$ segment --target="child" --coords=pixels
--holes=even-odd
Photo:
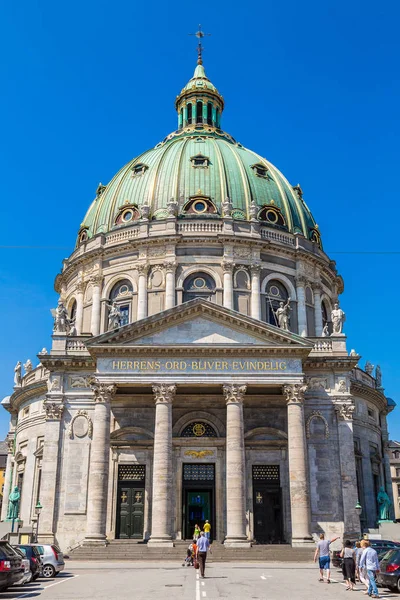
[[[193,540],[193,544],[192,542],[188,547],[187,551],[187,555],[184,561],[184,563],[182,563],[182,566],[193,566],[193,559],[195,551],[193,547],[194,544],[195,546],[195,540]]]

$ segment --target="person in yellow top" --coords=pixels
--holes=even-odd
[[[210,536],[211,526],[208,520],[206,520],[204,526],[203,525],[203,530],[205,534],[205,537],[209,540],[210,540]]]

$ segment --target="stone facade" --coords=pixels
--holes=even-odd
[[[390,441],[387,449],[390,459],[390,469],[393,487],[392,488],[393,492],[394,512],[394,517],[398,522],[400,519],[400,442],[394,441]]]

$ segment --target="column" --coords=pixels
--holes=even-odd
[[[224,307],[229,309],[233,309],[233,263],[230,261],[222,261],[223,275],[223,299]]]
[[[251,267],[251,317],[255,319],[261,320],[260,282],[261,264],[252,264]]]
[[[225,384],[223,388],[227,409],[226,446],[226,503],[227,525],[227,534],[224,544],[228,547],[247,547],[251,545],[246,534],[246,497],[245,464],[244,430],[243,421],[243,399],[246,392],[246,385],[237,385]]]
[[[314,296],[314,310],[315,326],[316,336],[318,337],[322,336],[323,328],[322,312],[321,295],[321,287],[319,284],[315,284],[313,288]]]
[[[176,385],[154,384],[153,391],[156,404],[153,461],[152,520],[151,536],[148,544],[157,547],[173,546],[171,534],[172,508],[173,504],[172,499],[172,404],[176,389]]]
[[[292,533],[292,546],[308,545],[312,540],[310,532],[310,504],[307,459],[307,453],[304,417],[304,393],[307,388],[304,384],[283,385],[283,392],[286,396],[288,425],[288,451]]]
[[[84,288],[85,286],[83,282],[78,282],[76,286],[76,311],[75,324],[77,335],[81,335],[82,331],[83,321],[83,304]]]
[[[354,449],[353,428],[353,413],[355,409],[354,401],[350,398],[344,401],[335,402],[335,411],[337,416],[338,432],[338,447],[339,453],[341,474],[344,524],[344,531],[343,535],[344,539],[355,539],[360,537],[360,519],[355,509],[358,500],[357,481]]]
[[[147,317],[147,280],[147,276],[149,267],[147,263],[137,265],[139,275],[138,284],[138,301],[137,316],[137,320]]]
[[[41,478],[40,501],[43,507],[40,517],[38,537],[39,543],[54,543],[55,535],[54,518],[56,499],[56,490],[58,479],[59,445],[60,445],[60,427],[64,406],[62,403],[62,396],[58,395],[48,395],[44,405],[46,423],[45,423],[42,470]]]
[[[11,489],[12,484],[13,468],[14,444],[14,432],[12,435],[8,435],[6,439],[8,451],[7,455],[6,468],[4,478],[4,486],[2,503],[1,514],[1,521],[5,521],[7,516],[8,510],[8,506],[9,496]]]
[[[393,490],[391,471],[390,463],[389,448],[389,437],[387,423],[386,412],[381,412],[380,415],[381,423],[382,439],[382,443],[383,465],[384,471],[385,489],[392,503],[390,518],[395,520],[395,510]]]
[[[298,332],[300,336],[305,337],[307,336],[307,321],[306,314],[305,291],[305,280],[302,278],[298,278],[296,282],[297,286],[296,288],[297,300],[298,326]]]
[[[168,262],[165,267],[166,271],[165,299],[165,309],[169,309],[175,307],[175,278],[176,266],[177,266],[176,262]]]
[[[102,276],[98,275],[89,279],[93,286],[92,303],[91,326],[91,332],[94,337],[100,334],[100,325],[101,303],[101,292]]]
[[[87,524],[85,540],[85,544],[104,544],[106,539],[107,497],[110,454],[110,404],[116,390],[116,385],[102,383],[94,377],[89,381],[94,394],[95,407],[93,421],[93,434],[91,446],[90,467],[87,509]]]

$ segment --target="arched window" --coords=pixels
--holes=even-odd
[[[196,107],[196,122],[197,124],[201,124],[203,121],[202,115],[203,107],[203,103],[200,101],[198,101]]]
[[[76,300],[74,300],[70,308],[70,315],[69,317],[71,321],[74,320],[75,320],[76,316],[77,305]]]
[[[266,322],[276,326],[278,325],[275,314],[275,311],[279,308],[280,302],[286,303],[288,299],[288,293],[284,285],[280,282],[276,280],[272,280],[268,282],[266,289]]]
[[[321,309],[322,315],[323,327],[324,329],[327,324],[328,328],[328,333],[331,333],[330,326],[329,310],[326,302],[323,300],[321,303]]]
[[[203,272],[199,272],[190,276],[185,280],[184,285],[183,301],[185,302],[197,298],[201,298],[212,301],[212,299],[215,293],[215,282],[211,276]]]
[[[314,306],[314,297],[311,288],[307,286],[305,290],[306,313],[307,325],[307,334],[312,337],[316,335],[315,329]]]
[[[209,103],[207,105],[207,123],[208,125],[212,125],[212,105],[213,104]]]
[[[239,312],[246,315],[250,315],[250,279],[249,274],[244,268],[239,268],[234,275],[234,309]]]
[[[192,124],[192,105],[190,102],[187,106],[187,122],[188,124]]]
[[[113,287],[110,294],[109,299],[110,303],[112,302],[116,302],[122,316],[120,323],[120,327],[129,324],[131,321],[132,299],[132,294],[133,290],[131,282],[126,279],[124,279],[117,282]]]
[[[217,434],[214,428],[209,424],[203,421],[194,421],[186,426],[181,433],[181,437],[194,437],[198,438],[203,437],[217,437]]]

